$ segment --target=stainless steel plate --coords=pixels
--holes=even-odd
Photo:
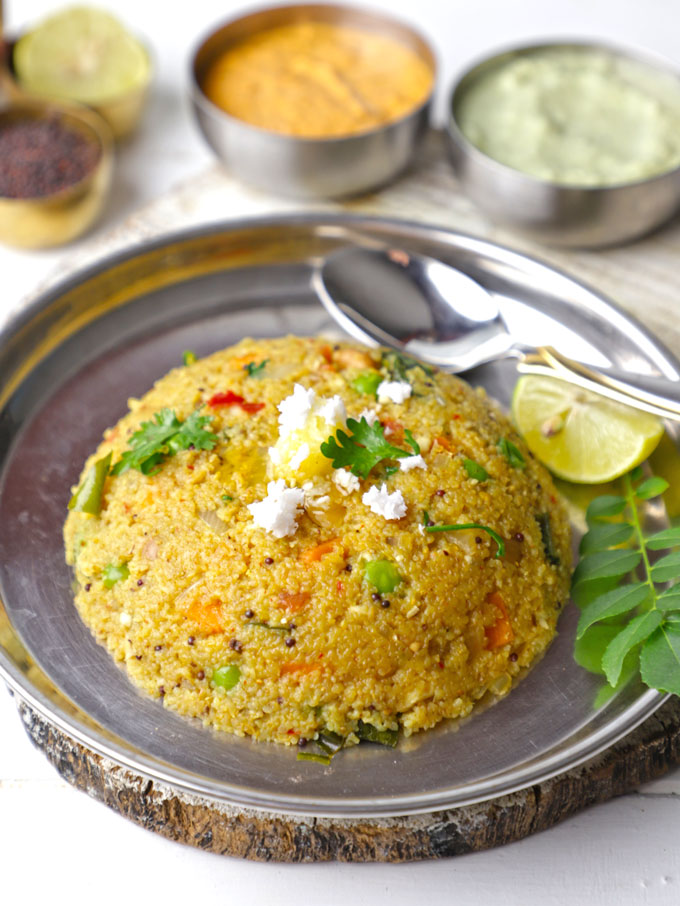
[[[0,568],[0,674],[32,706],[85,746],[139,773],[181,789],[234,804],[296,814],[351,816],[403,815],[457,806],[498,796],[539,781],[582,762],[635,728],[664,698],[633,683],[600,708],[594,706],[599,682],[572,662],[575,609],[569,606],[560,621],[559,635],[544,658],[507,698],[462,724],[444,726],[402,742],[396,751],[366,745],[345,752],[328,768],[295,761],[295,751],[218,734],[165,710],[160,703],[137,692],[80,621],[71,602],[70,574],[64,563],[61,534],[71,484],[104,430],[124,413],[128,396],[142,394],[156,378],[180,362],[184,348],[204,355],[248,335],[313,334],[330,326],[309,287],[312,261],[330,250],[364,236],[438,256],[462,269],[499,295],[505,310],[569,354],[675,377],[680,367],[664,348],[620,310],[588,288],[534,260],[479,239],[404,222],[344,217],[311,216],[214,226],[159,240],[113,257],[53,289],[5,327],[0,339]],[[470,377],[506,405],[516,376],[510,362],[481,368]]]

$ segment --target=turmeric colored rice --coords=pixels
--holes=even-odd
[[[359,722],[409,735],[446,719],[465,716],[486,693],[507,694],[515,677],[548,647],[568,593],[571,529],[547,470],[533,458],[509,421],[485,395],[459,379],[381,350],[306,338],[290,338],[251,340],[175,369],[162,379],[111,429],[83,469],[79,498],[95,464],[111,453],[112,470],[105,479],[95,513],[71,510],[64,528],[66,557],[77,578],[76,607],[93,634],[125,667],[132,682],[174,710],[226,732],[292,745],[331,730],[354,743]],[[205,417],[200,441],[179,449],[172,439],[160,445],[156,459],[122,468],[127,450],[142,453],[145,424],[167,409],[181,426],[196,412]]]

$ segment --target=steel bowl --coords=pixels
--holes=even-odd
[[[461,185],[470,198],[495,221],[539,242],[554,246],[594,248],[620,244],[638,238],[664,223],[680,209],[680,167],[640,181],[597,187],[559,184],[528,175],[494,160],[471,143],[461,131],[456,118],[462,98],[480,76],[516,57],[551,48],[584,48],[597,49],[648,68],[677,80],[680,93],[680,75],[668,64],[652,56],[596,42],[570,41],[566,42],[547,42],[517,47],[487,58],[469,68],[455,84],[451,93],[445,133],[448,152]]]
[[[48,195],[32,197],[0,197],[0,241],[14,247],[35,249],[60,245],[73,240],[91,227],[101,213],[110,190],[113,166],[113,139],[106,122],[94,111],[81,106],[64,102],[52,102],[25,98],[0,107],[0,124],[22,117],[53,119],[58,118],[71,128],[82,133],[99,148],[100,154],[97,163],[80,181]]]
[[[208,68],[227,47],[263,30],[295,22],[312,21],[352,26],[380,33],[398,40],[416,52],[432,69],[434,88],[436,65],[434,54],[424,39],[413,29],[389,17],[342,5],[295,5],[261,10],[223,24],[202,40],[191,59],[191,100],[199,128],[216,155],[236,178],[271,193],[309,199],[318,199],[354,195],[374,189],[392,180],[408,165],[427,127],[433,91],[423,102],[404,117],[371,130],[340,137],[315,139],[291,136],[260,128],[231,116],[210,101],[201,87]]]

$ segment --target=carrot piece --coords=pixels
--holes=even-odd
[[[454,447],[451,441],[451,439],[443,435],[439,435],[434,438],[433,445],[437,444],[441,447],[448,452],[454,452]]]
[[[305,550],[299,555],[299,560],[307,565],[318,561],[326,554],[331,552],[339,539],[335,537]]]
[[[288,661],[280,665],[280,676],[291,675],[306,675],[316,670],[320,669],[321,665],[319,664],[297,661]]]
[[[309,592],[300,592],[294,593],[283,590],[279,593],[278,600],[279,604],[289,613],[293,614],[298,612],[309,602],[311,595]]]
[[[209,601],[195,600],[188,609],[186,614],[187,618],[196,623],[198,630],[207,635],[219,633],[224,631],[220,608],[222,602],[218,599],[212,599]]]
[[[490,650],[503,646],[512,642],[514,638],[514,632],[510,623],[508,616],[507,608],[504,600],[498,591],[494,591],[487,596],[487,601],[495,606],[501,613],[495,623],[490,626],[485,628],[485,633],[487,641],[486,648]]]
[[[236,357],[230,360],[229,365],[232,368],[237,368],[241,370],[248,364],[253,361],[254,355],[253,353],[249,353],[241,356]]]
[[[385,437],[396,444],[402,443],[404,438],[404,426],[398,421],[391,419],[385,419],[380,421],[384,429]]]
[[[333,352],[329,344],[324,346],[320,347],[319,351],[322,356],[325,360],[327,364],[332,364],[333,358]]]
[[[492,604],[498,608],[506,619],[508,618],[508,614],[506,605],[504,600],[502,596],[498,591],[495,591],[486,596],[488,603]]]

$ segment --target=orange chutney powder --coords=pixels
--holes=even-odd
[[[216,59],[203,80],[203,90],[210,100],[230,115],[261,128],[289,135],[311,138],[339,137],[367,131],[399,119],[425,102],[432,88],[434,70],[416,52],[393,38],[352,27],[310,21],[277,27],[263,31],[229,47]]]

